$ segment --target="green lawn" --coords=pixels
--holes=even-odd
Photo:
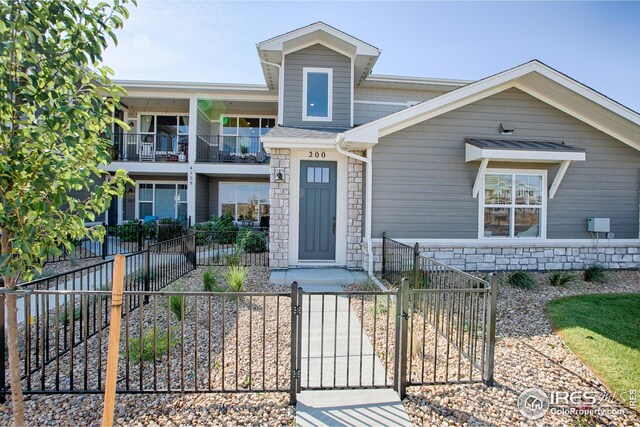
[[[610,294],[606,295],[584,295],[561,298],[548,303],[545,312],[554,328],[567,344],[581,359],[590,368],[618,395],[628,401],[629,390],[640,390],[640,294]]]

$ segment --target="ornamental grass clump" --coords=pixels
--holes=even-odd
[[[565,271],[553,271],[548,274],[548,279],[549,285],[556,287],[563,287],[577,280],[577,276],[571,272]]]
[[[232,292],[242,292],[244,288],[245,282],[248,274],[248,270],[246,267],[238,266],[229,267],[225,274],[225,278],[229,287]]]
[[[537,285],[536,281],[530,273],[525,271],[515,271],[509,275],[507,280],[510,285],[514,287],[525,289],[532,289]]]
[[[584,272],[584,280],[587,282],[596,282],[601,283],[606,281],[607,277],[606,273],[606,269],[602,266],[595,264],[594,265],[587,267]]]

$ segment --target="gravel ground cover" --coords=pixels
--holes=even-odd
[[[181,389],[222,390],[238,390],[242,393],[199,393],[147,395],[121,394],[117,396],[116,421],[118,425],[212,425],[235,424],[292,424],[296,412],[288,406],[288,393],[260,393],[266,389],[287,390],[289,385],[290,335],[290,298],[270,296],[232,298],[224,297],[188,296],[185,302],[184,321],[180,322],[175,314],[167,315],[166,297],[152,298],[143,311],[135,310],[128,320],[123,318],[120,352],[119,379],[129,372],[130,386],[148,390],[159,389]],[[32,425],[97,425],[101,420],[102,395],[49,395],[32,397],[26,404],[26,418]],[[87,383],[89,388],[97,388],[99,365],[104,373],[106,363],[108,333],[104,331],[100,348],[96,336],[73,351],[74,387],[84,387],[84,369],[88,370]],[[156,359],[139,363],[131,354],[139,336],[153,333],[155,323],[156,335],[165,342],[168,326],[173,347],[167,350],[165,345]],[[268,286],[268,268],[250,268],[245,288],[249,292],[280,292],[284,289]],[[202,269],[198,269],[169,286],[166,290],[202,292]],[[48,366],[52,368],[59,362],[61,368],[61,387],[69,387],[70,352]],[[10,402],[0,406],[0,425],[8,425],[11,415]],[[54,369],[47,369],[45,385],[52,388],[55,383]],[[221,275],[225,267],[212,267]],[[33,378],[39,384],[39,373]]]
[[[534,274],[538,284],[536,288],[527,290],[511,287],[501,276],[497,315],[497,337],[495,361],[495,387],[488,387],[481,383],[409,387],[407,396],[403,403],[414,425],[426,426],[525,425],[640,425],[640,418],[636,412],[624,408],[623,414],[591,416],[547,413],[542,419],[536,421],[526,420],[517,409],[517,400],[521,392],[530,387],[537,387],[547,392],[556,390],[569,392],[584,391],[608,392],[605,386],[579,359],[553,331],[543,312],[547,301],[563,296],[591,293],[640,293],[640,274],[636,271],[610,272],[606,283],[590,283],[579,280],[565,287],[553,287],[546,284],[546,274]],[[365,314],[365,323],[370,322]]]

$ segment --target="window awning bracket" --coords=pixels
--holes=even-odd
[[[489,158],[484,158],[481,160],[481,164],[476,177],[472,191],[472,196],[473,198],[477,198],[479,193],[480,186],[482,182],[483,177],[486,170],[489,162]]]
[[[549,199],[553,199],[567,170],[572,160],[564,160],[561,164],[559,169],[549,190]]]

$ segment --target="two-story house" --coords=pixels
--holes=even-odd
[[[229,211],[239,224],[269,227],[270,268],[302,266],[343,266],[370,270],[379,268],[382,233],[419,244],[426,253],[456,267],[471,270],[580,268],[600,261],[612,268],[639,266],[640,115],[559,72],[535,60],[478,81],[469,81],[376,75],[371,72],[381,52],[378,48],[325,24],[319,22],[256,44],[265,79],[262,85],[119,81],[127,90],[120,117],[132,128],[128,133],[114,128],[114,161],[108,168],[125,168],[136,182],[110,209],[107,220],[112,223],[151,216],[180,218],[198,223]]]

